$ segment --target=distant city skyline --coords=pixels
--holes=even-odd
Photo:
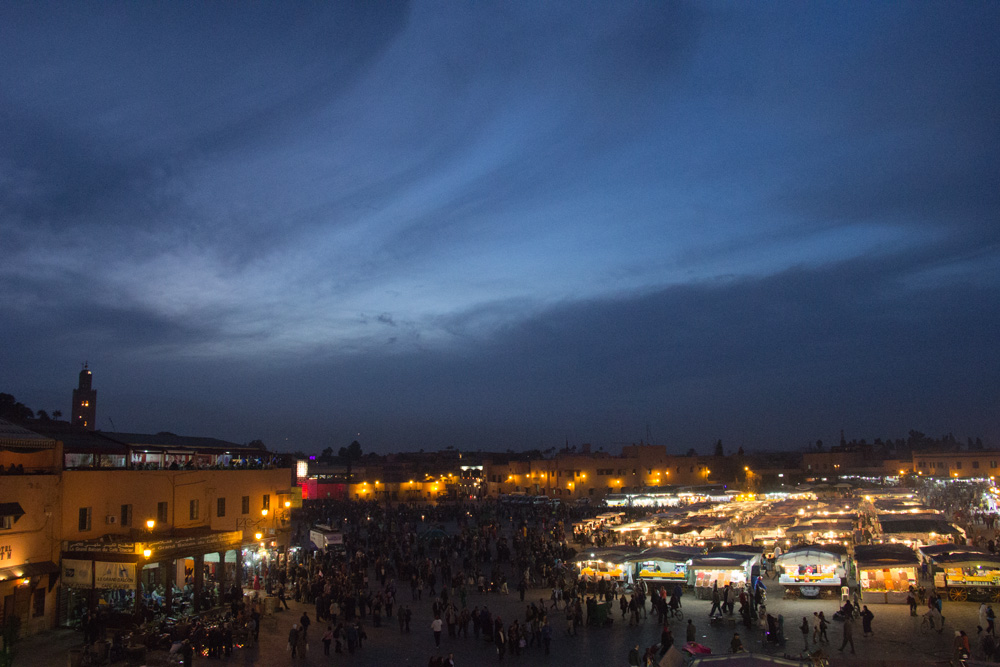
[[[903,438],[909,429],[1000,443],[1000,4],[839,5],[700,3],[495,5],[331,3],[316,6],[104,3],[93,6],[43,2],[0,6],[0,146],[0,389],[33,408],[70,414],[70,395],[85,360],[94,374],[99,429],[203,435],[239,442],[260,439],[276,451],[336,449],[357,440],[374,452],[454,447],[519,450],[585,443],[610,448],[642,440],[706,453],[721,438],[728,449],[799,449],[818,439]]]

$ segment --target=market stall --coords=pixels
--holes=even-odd
[[[696,594],[699,598],[709,599],[714,583],[721,589],[728,583],[737,586],[744,586],[750,578],[753,565],[759,561],[759,556],[753,556],[748,554],[720,552],[692,559],[689,569],[689,584],[694,586]]]
[[[836,587],[837,589],[846,582],[847,574],[845,565],[847,556],[845,550],[836,550],[832,547],[826,547],[815,545],[800,545],[776,557],[776,567],[779,574],[779,583],[785,587],[786,597],[792,597],[797,594],[806,597],[818,597],[822,592],[823,588]]]
[[[683,585],[687,583],[689,566],[693,558],[704,554],[704,548],[694,547],[676,546],[678,547],[660,547],[648,549],[639,554],[628,557],[629,566],[634,568],[634,577],[651,583],[675,582]]]
[[[1000,602],[1000,557],[978,548],[947,545],[951,550],[941,550],[941,547],[936,548],[921,549],[921,553],[929,558],[931,563],[936,591],[954,601],[961,601],[972,599],[981,601]]]
[[[590,549],[585,549],[574,557],[572,562],[577,566],[581,578],[587,581],[597,581],[602,579],[617,580],[630,580],[631,570],[628,563],[629,558],[642,552],[643,548],[625,545]]]
[[[919,560],[915,552],[907,546],[900,544],[883,544],[879,545],[860,545],[855,548],[855,558],[864,602],[905,603],[910,587],[917,585],[917,571]]]

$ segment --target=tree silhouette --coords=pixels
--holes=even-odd
[[[353,462],[361,458],[362,454],[362,447],[358,441],[354,441],[347,447],[341,447],[339,451],[339,458],[346,463],[347,470],[346,475],[347,482],[350,483],[351,479]]]

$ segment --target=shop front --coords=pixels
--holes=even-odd
[[[824,588],[839,589],[847,580],[846,563],[846,552],[836,552],[813,546],[799,546],[776,557],[776,567],[779,574],[779,583],[785,587],[786,598],[798,595],[805,597],[818,597]]]
[[[1000,602],[1000,556],[972,547],[957,547],[952,551],[939,551],[928,553],[933,547],[922,548],[920,552],[930,558],[936,591],[954,601],[972,600],[995,603]]]
[[[899,544],[883,544],[881,545],[860,545],[855,548],[855,558],[862,595],[864,602],[905,603],[911,586],[916,587],[919,562],[917,555],[909,547]]]
[[[581,578],[587,581],[611,580],[616,581],[629,580],[630,567],[629,558],[643,551],[642,547],[616,546],[612,547],[593,549],[586,549],[576,556],[574,560]]]
[[[627,559],[634,570],[634,578],[650,583],[678,583],[685,586],[688,581],[688,572],[692,559],[705,553],[703,548],[677,546],[679,547],[658,547],[649,549]]]
[[[743,587],[750,579],[752,566],[756,558],[742,554],[736,554],[716,553],[711,555],[693,558],[689,570],[689,584],[694,585],[696,596],[701,599],[710,599],[713,588],[716,584],[720,590],[727,584],[737,587]]]
[[[62,606],[62,624],[76,626],[88,612],[99,613],[108,627],[123,627],[137,616],[151,618],[157,615],[176,616],[186,613],[197,613],[221,603],[232,586],[240,586],[242,531],[177,530],[173,536],[151,535],[144,543],[127,540],[70,542],[65,545],[62,555],[62,582],[65,600]]]

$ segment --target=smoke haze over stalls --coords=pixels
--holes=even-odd
[[[993,3],[632,3],[124,3],[36,3],[0,5],[0,388],[35,409],[67,411],[82,361],[94,371],[99,428],[211,436],[307,452],[360,440],[365,451],[458,448],[523,449],[589,442],[615,452],[617,443],[650,439],[675,451],[712,447],[797,448],[817,439],[903,437],[910,428],[1000,444],[1000,5]]]

